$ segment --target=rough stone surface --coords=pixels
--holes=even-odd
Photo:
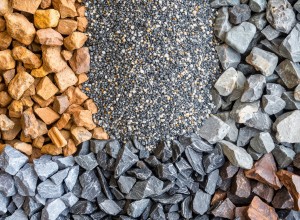
[[[262,105],[264,112],[265,112],[270,115],[276,114],[283,110],[285,108],[286,104],[286,102],[281,98],[275,95],[264,95],[262,98]]]
[[[280,168],[284,168],[288,166],[292,163],[295,156],[295,152],[291,149],[283,146],[282,145],[278,145],[272,152],[272,153],[274,156],[277,163]]]
[[[254,74],[256,75],[251,75],[247,80],[246,87],[245,85],[245,90],[241,98],[241,101],[244,102],[253,102],[261,98],[264,89],[266,84],[266,80],[264,76],[259,74]]]
[[[34,169],[38,176],[40,180],[44,181],[50,177],[52,175],[57,172],[59,168],[57,164],[57,163],[54,162],[50,160],[41,159],[37,159],[33,161],[34,163]]]
[[[261,132],[260,134],[251,139],[250,145],[256,152],[261,153],[265,153],[263,154],[270,153],[275,147],[275,145],[271,136],[269,132]]]
[[[3,170],[11,175],[15,175],[20,169],[28,160],[27,156],[26,156],[13,148],[11,146],[6,146],[8,147],[5,147],[2,156],[1,154],[0,162],[1,160],[0,166]]]
[[[74,158],[77,164],[79,165],[86,170],[90,171],[91,170],[95,168],[98,164],[95,156],[93,153],[90,153],[86,155],[79,155]]]
[[[209,205],[211,197],[212,196],[200,190],[198,190],[195,195],[193,201],[192,205],[193,209],[193,211],[197,213],[198,214],[202,215],[209,209]]]
[[[251,12],[250,7],[246,4],[238,4],[240,5],[233,6],[233,7],[229,9],[229,19],[231,23],[236,25],[248,20],[251,16]]]
[[[36,191],[36,187],[38,179],[38,177],[35,172],[32,164],[27,164],[23,167],[22,167],[14,177],[15,183],[16,188],[18,192],[21,196],[34,196]]]
[[[226,70],[230,68],[231,67],[235,68],[237,67],[241,60],[241,58],[240,54],[227,45],[225,44],[220,45],[216,46],[216,50],[218,55],[218,57],[224,70]]]

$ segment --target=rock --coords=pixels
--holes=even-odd
[[[122,193],[128,194],[135,183],[136,181],[136,179],[132,177],[126,176],[120,176],[120,178],[118,180],[118,185]]]
[[[97,210],[98,209],[97,205],[93,202],[88,201],[84,200],[79,200],[75,205],[71,207],[70,212],[70,213],[74,214],[83,215],[87,215],[91,214]]]
[[[240,167],[246,169],[251,169],[251,168],[253,164],[253,160],[251,156],[246,152],[246,150],[231,143],[227,141],[221,141],[219,142],[223,150],[223,152],[225,155],[234,166]]]
[[[267,219],[274,220],[278,219],[278,216],[276,212],[275,213],[275,209],[269,206],[260,199],[259,197],[255,196],[252,201],[247,211],[247,217],[252,220],[257,219]]]
[[[57,185],[50,180],[48,179],[38,185],[37,187],[37,191],[39,195],[43,198],[50,199],[58,198],[62,196],[64,192],[63,185]]]
[[[277,163],[280,168],[284,168],[288,166],[292,163],[295,156],[295,152],[291,149],[283,146],[282,145],[278,145],[272,152],[272,153],[274,156]]]
[[[285,108],[285,110],[295,110],[300,109],[300,102],[296,101],[294,97],[294,95],[292,91],[287,91],[289,92],[284,92],[281,97],[285,102],[286,103]]]
[[[45,100],[47,100],[53,96],[58,92],[58,89],[46,75],[45,77],[41,79],[39,83],[37,84],[36,89],[36,93]]]
[[[9,198],[5,197],[1,192],[0,195],[0,214],[3,215],[8,212],[7,208],[9,204]]]
[[[82,174],[79,178],[80,183],[82,187],[81,198],[91,201],[97,197],[100,194],[101,190],[101,186],[99,181],[94,171],[92,169],[91,171],[87,171]]]
[[[158,219],[160,218],[165,219],[165,214],[163,208],[163,206],[162,205],[158,203],[158,204],[153,205],[152,210],[151,208],[150,219]]]
[[[60,90],[62,92],[66,90],[68,88],[75,85],[78,81],[78,80],[75,74],[72,69],[68,66],[66,66],[66,68],[58,72],[54,75],[54,79],[57,85],[57,86]]]
[[[185,151],[185,154],[187,158],[189,163],[192,167],[194,171],[201,175],[205,175],[204,166],[203,168],[202,159],[202,154],[195,151],[192,148],[188,147],[187,147]]]
[[[41,153],[44,154],[54,155],[58,155],[62,154],[62,148],[59,148],[57,147],[53,144],[45,144],[47,145],[43,145],[41,149]]]
[[[219,9],[218,12],[215,22],[214,29],[214,33],[217,37],[223,41],[225,41],[226,34],[232,27],[232,26],[229,21],[229,14],[228,9],[227,7],[223,7]]]
[[[257,160],[261,158],[263,155],[264,154],[256,152],[253,148],[249,147],[248,146],[247,151],[251,156],[253,159],[253,160]]]
[[[157,170],[158,176],[161,180],[167,180],[174,181],[177,177],[177,173],[176,168],[172,165],[174,164],[169,163],[167,164],[161,164],[157,166]]]
[[[87,38],[86,34],[79,32],[74,31],[71,35],[67,36],[69,37],[64,38],[64,46],[65,46],[67,50],[71,51],[77,49],[82,48],[84,44],[88,38]]]
[[[100,203],[98,203],[101,210],[110,215],[113,215],[114,216],[121,212],[123,210],[112,200],[105,200]]]
[[[0,114],[0,130],[3,131],[8,131],[14,128],[15,124],[12,120],[9,119],[6,115],[2,114]]]
[[[271,129],[272,125],[272,121],[269,115],[265,113],[261,112],[263,111],[259,111],[252,114],[251,118],[248,119],[244,124],[249,127],[250,127],[263,131],[267,131]]]
[[[144,199],[136,201],[135,201],[129,204],[129,205],[127,209],[127,214],[132,217],[135,218],[136,218],[140,217],[148,205],[149,205],[150,201],[149,199]]]
[[[16,193],[15,185],[14,184],[14,180],[12,176],[7,173],[4,172],[0,172],[0,192],[3,196],[8,197],[14,196]]]
[[[4,148],[4,149],[0,157],[0,167],[7,173],[11,175],[16,175],[16,174],[28,161],[28,157],[21,153],[17,150],[8,145]]]
[[[253,12],[261,12],[265,10],[267,5],[267,1],[265,0],[250,0],[249,2],[249,6]]]
[[[22,167],[14,177],[16,189],[17,189],[18,193],[19,194],[23,196],[35,196],[35,192],[37,183],[38,177],[35,172],[33,168],[32,164],[26,164],[23,168]]]
[[[61,18],[65,18],[69,17],[73,18],[73,17],[77,16],[77,13],[75,5],[73,1],[56,0],[52,0],[52,4],[54,8],[60,12]]]
[[[236,175],[233,179],[230,192],[234,194],[234,196],[238,198],[240,200],[241,198],[241,200],[249,198],[251,194],[251,189],[250,180],[244,175],[244,171],[241,169],[240,168],[238,172]]]
[[[2,0],[1,3],[0,12],[0,16],[4,16],[4,15],[12,12],[13,10],[11,3],[9,0]]]
[[[262,158],[255,163],[252,169],[245,171],[245,174],[248,178],[257,180],[258,181],[268,185],[276,190],[280,189],[282,186],[277,176],[276,175],[277,169],[276,164],[274,158],[270,152],[269,154],[265,154]]]
[[[267,6],[266,17],[269,23],[277,30],[284,33],[288,34],[294,26],[296,22],[295,14],[291,5],[287,0],[269,0]]]
[[[236,5],[231,8],[229,8],[229,19],[231,23],[236,25],[248,20],[251,16],[251,12],[250,7],[246,4],[240,4]]]
[[[220,176],[223,180],[232,178],[237,172],[238,172],[239,168],[233,165],[228,161],[226,161],[224,165],[221,167],[220,172]]]
[[[269,132],[261,132],[253,138],[252,139],[250,143],[251,146],[256,152],[266,154],[266,153],[270,153],[275,147],[275,145],[271,136]]]
[[[206,173],[209,173],[216,169],[220,168],[225,162],[225,159],[221,149],[218,145],[210,154],[204,156],[202,162]]]
[[[219,170],[217,169],[213,171],[207,175],[207,179],[206,179],[204,191],[209,194],[212,195],[215,193],[216,188],[219,177]]]
[[[10,82],[8,86],[8,92],[13,99],[19,100],[27,89],[34,83],[34,79],[31,75],[24,71],[20,71],[20,72],[15,75],[15,76]]]
[[[295,88],[294,93],[294,98],[296,101],[300,101],[300,85],[299,85]]]
[[[97,171],[99,179],[100,184],[106,197],[109,199],[113,199],[113,197],[110,189],[105,176],[104,175],[104,174],[99,167],[97,167]]]
[[[77,164],[79,165],[86,170],[88,170],[89,171],[94,169],[98,164],[95,156],[94,153],[90,153],[86,155],[81,155],[77,156],[74,158]]]
[[[70,192],[66,194],[61,197],[61,199],[68,208],[69,206],[69,208],[76,204],[79,199],[71,192]]]
[[[276,71],[282,80],[289,89],[293,88],[299,84],[300,82],[300,65],[291,61],[290,61],[287,59],[286,59],[277,66]]]
[[[59,167],[59,169],[63,169],[65,168],[72,167],[75,163],[74,157],[72,156],[67,156],[69,157],[53,158],[53,161],[55,161]]]
[[[300,48],[298,44],[295,42],[298,42],[300,38],[299,34],[300,32],[300,26],[298,23],[292,30],[287,37],[283,40],[279,46],[279,51],[282,56],[294,62],[298,62],[300,61],[300,57],[299,54]]]
[[[14,59],[13,59],[11,50],[2,50],[4,51],[0,51],[0,70],[9,70],[15,68],[15,66],[16,64]]]
[[[65,169],[59,171],[50,177],[51,181],[57,185],[62,184],[62,183],[67,176],[69,171],[69,168],[65,168]]]
[[[189,219],[192,218],[192,211],[191,206],[192,202],[192,198],[193,197],[189,196],[185,198],[181,204],[181,214],[185,219]]]
[[[67,189],[71,192],[74,187],[79,174],[79,166],[77,165],[72,167],[71,167],[67,176],[64,181],[65,184]]]
[[[78,25],[77,21],[70,19],[60,19],[57,27],[57,31],[61,34],[64,35],[69,35],[73,33],[75,31],[76,31]]]
[[[37,43],[48,46],[59,46],[63,45],[63,37],[60,33],[56,31],[51,28],[47,28],[45,29],[41,29],[36,32],[36,38]]]
[[[217,207],[212,210],[212,213],[215,217],[219,217],[229,219],[234,219],[234,215],[235,205],[231,202],[229,198],[226,198],[225,200],[220,203]]]
[[[86,73],[84,72],[89,72],[90,68],[90,58],[89,51],[88,47],[82,47],[76,50],[75,51],[72,57],[69,62],[70,65],[73,71],[77,74]]]
[[[47,202],[46,206],[43,208],[42,213],[42,218],[40,219],[55,220],[56,220],[59,215],[67,208],[62,199],[58,198],[57,199]]]
[[[25,2],[21,0],[13,0],[12,3],[12,7],[17,10],[20,11],[27,12],[31,14],[35,14],[36,11],[41,3],[41,0],[30,0]]]
[[[296,110],[284,114],[278,117],[275,122],[273,126],[277,132],[276,134],[276,138],[278,142],[296,143],[300,142],[299,131],[300,133],[300,128],[298,125],[300,122],[300,110]]]
[[[244,22],[234,27],[228,31],[225,38],[225,42],[234,49],[238,52],[243,54],[244,53],[245,53],[250,43],[254,37],[256,31],[256,27],[252,23],[246,22]]]
[[[155,156],[163,162],[165,162],[169,160],[172,156],[172,151],[170,146],[164,141],[159,141],[156,147],[153,152]]]
[[[255,25],[258,30],[262,31],[267,24],[268,23],[266,19],[266,15],[263,11],[262,13],[258,13],[253,15],[249,20],[249,22]]]
[[[252,188],[252,192],[254,193],[265,201],[269,203],[272,201],[274,194],[274,189],[269,186],[265,184],[258,182],[256,182]]]
[[[37,116],[38,115],[46,125],[49,125],[53,123],[59,119],[60,118],[59,114],[58,114],[49,107],[44,107],[46,108],[35,108],[34,110]]]
[[[256,75],[251,75],[247,80],[246,87],[245,85],[245,90],[241,98],[241,102],[253,102],[261,98],[264,88],[266,84],[266,80],[264,76],[259,74],[254,74]]]
[[[216,50],[218,55],[218,57],[224,70],[226,70],[231,67],[236,68],[239,63],[241,62],[241,58],[240,54],[227,45],[225,44],[220,45],[216,46]]]
[[[92,134],[86,129],[83,127],[74,127],[76,128],[71,128],[71,133],[74,139],[75,144],[78,145],[83,142],[90,140],[92,138]]]
[[[42,62],[38,56],[29,50],[25,47],[21,46],[18,46],[13,48],[12,53],[13,57],[15,60],[23,62],[25,68],[32,69],[39,68],[42,64]]]
[[[154,197],[152,197],[153,200],[158,203],[165,204],[177,204],[181,202],[184,198],[182,194],[177,194],[169,195],[168,193],[164,193],[164,194]]]
[[[245,85],[247,80],[243,73],[241,71],[237,71],[238,77],[237,76],[236,86],[235,88],[229,96],[229,100],[231,101],[235,101],[239,99],[242,95],[244,91]],[[228,120],[226,121],[228,121],[232,120],[230,119]]]
[[[286,104],[286,102],[281,98],[275,95],[264,95],[262,98],[262,105],[263,109],[267,114],[271,115],[276,114],[283,110],[285,108]]]
[[[108,141],[105,147],[105,149],[108,155],[109,155],[114,158],[117,158],[120,150],[121,148],[120,143],[116,140],[110,140],[112,141]]]
[[[219,93],[219,94],[223,96],[227,96],[231,94],[236,87],[237,80],[238,78],[238,74],[236,70],[232,67],[231,67],[225,71],[219,78],[215,84],[214,86]]]
[[[9,34],[5,31],[1,32],[0,33],[0,50],[4,50],[8,49],[11,44],[12,40],[12,39]],[[0,27],[1,25],[1,19],[0,21]]]
[[[56,162],[54,162],[50,160],[46,160],[41,158],[42,159],[37,159],[33,160],[34,168],[34,169],[38,176],[40,180],[44,181],[57,172],[59,168]]]
[[[61,55],[61,47],[59,46],[50,46],[42,45],[42,52],[43,64],[46,71],[51,72],[57,73],[63,70],[67,67],[67,64]]]
[[[43,29],[55,27],[58,25],[60,14],[57,10],[53,9],[48,9],[46,10],[37,10],[34,15],[34,25],[39,29]]]
[[[256,70],[261,72],[264,76],[268,76],[272,75],[276,67],[278,62],[278,58],[275,54],[261,49],[257,47],[254,47],[251,52],[246,58],[247,63],[248,63],[255,67]]]
[[[258,101],[250,103],[243,103],[239,100],[237,100],[233,106],[232,110],[230,113],[230,117],[231,117],[238,123],[244,123],[253,117],[253,114],[259,110],[259,106],[260,104]]]
[[[294,201],[291,195],[285,187],[283,187],[279,190],[278,190],[272,201],[272,206],[277,209],[293,209],[294,205]]]
[[[281,32],[280,32],[275,29],[270,25],[266,26],[261,32],[267,39],[267,40],[271,41],[278,37],[279,37]]]
[[[116,164],[114,173],[114,177],[117,178],[120,176],[134,165],[138,160],[138,159],[137,155],[133,154],[125,145],[120,151],[116,161]]]
[[[180,173],[185,176],[188,177],[190,176],[193,171],[192,167],[189,164],[184,158],[180,158],[179,160],[175,162],[175,165],[178,171],[178,173]]]
[[[211,198],[211,195],[208,194],[200,190],[198,190],[195,195],[193,200],[192,207],[194,212],[198,214],[202,215],[208,211]]]
[[[34,199],[32,198],[34,197],[26,197],[23,207],[24,210],[26,214],[25,216],[26,216],[25,220],[26,218],[27,220],[27,216],[31,216],[35,213],[43,208],[43,204],[42,204],[38,202]]]
[[[239,4],[241,3],[237,0],[214,0],[210,2],[212,8],[217,8],[221,7],[234,6]]]

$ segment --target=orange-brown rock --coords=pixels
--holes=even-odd
[[[77,87],[73,89],[71,88],[73,87],[70,87],[66,90],[65,94],[67,95],[70,102],[72,104],[82,105],[88,98],[88,96],[84,93]]]
[[[14,122],[7,117],[6,115],[2,114],[0,116],[0,130],[3,131],[7,131],[13,129],[14,125]]]
[[[291,172],[284,170],[280,170],[277,172],[277,176],[278,176],[280,180],[287,189],[293,198],[294,202],[294,210],[300,211],[300,176],[297,175]]]
[[[84,108],[91,111],[93,115],[94,114],[98,112],[98,109],[96,105],[92,99],[89,99],[85,101],[83,107],[84,105]]]
[[[62,95],[60,96],[56,96],[53,104],[53,110],[60,114],[64,113],[67,109],[68,108],[70,103],[69,102],[68,97],[66,95]]]
[[[32,109],[30,108],[29,108],[25,110],[22,115],[21,120],[22,129],[25,135],[28,136],[33,139],[37,138],[39,135],[39,124],[34,114]]]
[[[61,18],[73,17],[77,16],[77,13],[75,5],[75,1],[73,0],[52,0],[52,4],[54,8],[60,12]]]
[[[23,44],[27,45],[31,44],[34,39],[36,31],[33,24],[30,22],[28,20],[24,15],[17,13],[10,13],[12,14],[7,14],[5,15],[6,25],[7,31],[12,38],[22,43]]]
[[[5,31],[6,27],[6,23],[4,19],[1,17],[0,18],[0,32],[1,32]]]
[[[34,79],[31,75],[24,71],[20,71],[22,72],[17,73],[13,79],[10,82],[8,86],[8,91],[10,95],[13,99],[19,100],[27,89],[34,83]]]
[[[0,108],[0,114],[6,114],[7,110],[7,108]]]
[[[60,92],[62,92],[66,90],[67,88],[76,84],[78,80],[75,74],[72,69],[68,66],[67,65],[64,69],[58,72],[54,75],[54,77],[56,84],[60,90]]]
[[[102,127],[97,127],[93,129],[92,136],[94,139],[103,140],[107,140],[109,139],[109,135],[106,133]]]
[[[45,29],[41,29],[36,32],[36,39],[35,37],[36,42],[43,45],[52,46],[59,46],[63,45],[63,36],[58,32],[51,28],[47,28]]]
[[[39,29],[43,29],[55,27],[57,26],[60,18],[60,14],[57,10],[53,9],[49,9],[45,10],[37,10],[34,15],[34,25]]]
[[[65,157],[75,154],[77,150],[76,146],[73,140],[71,139],[70,139],[66,142],[68,142],[66,147],[63,148],[63,154]]]
[[[231,202],[229,198],[226,198],[225,200],[221,202],[218,206],[213,209],[211,213],[216,217],[219,217],[229,219],[234,219],[235,211],[235,205]]]
[[[71,136],[71,132],[67,130],[61,130],[61,132],[64,137],[67,141],[72,138]]]
[[[42,48],[43,58],[43,62],[44,68],[48,71],[56,73],[61,71],[67,67],[67,64],[61,55],[61,47],[57,46],[47,46],[43,45]]]
[[[38,126],[39,136],[43,135],[48,133],[47,125],[41,120],[37,119],[38,123]]]
[[[55,155],[53,156],[58,155],[62,154],[62,148],[58,147],[57,147],[53,144],[48,144],[44,145],[41,149],[41,153],[44,154]]]
[[[247,215],[248,219],[253,220],[277,220],[279,219],[277,213],[276,213],[274,208],[269,206],[260,199],[259,197],[255,196],[252,201],[247,211]]]
[[[212,199],[211,202],[211,206],[215,206],[216,205],[220,202],[226,199],[227,195],[227,193],[221,190],[217,190],[214,194]]]
[[[12,0],[12,7],[15,9],[19,11],[27,12],[31,14],[34,14],[38,8],[41,3],[41,0]]]
[[[24,133],[25,132],[21,132],[20,137],[19,138],[21,142],[30,143],[32,142],[32,139],[30,137],[26,137]]]
[[[76,112],[80,111],[85,110],[83,107],[77,104],[71,104],[68,108],[66,112],[67,113],[71,114],[71,115],[75,113]]]
[[[63,57],[66,61],[69,61],[72,57],[73,53],[71,52],[73,51],[63,50],[61,53]]]
[[[2,50],[4,51],[0,51],[0,71],[3,70],[9,70],[15,68],[16,63],[12,56],[12,54],[11,50]]]
[[[82,73],[77,75],[78,80],[77,85],[79,85],[87,81],[88,81],[88,77],[86,73]]]
[[[49,107],[44,107],[46,108],[37,108],[36,107],[35,112],[39,117],[44,122],[48,125],[53,123],[59,119],[59,114],[58,114]]]
[[[84,127],[88,130],[93,130],[96,126],[94,122],[93,123],[92,113],[88,110],[80,110],[82,111],[77,111],[73,113],[73,119],[74,123],[78,126]]]
[[[49,74],[51,72],[47,70],[46,69],[43,65],[39,68],[35,69],[34,68],[31,72],[31,75],[35,77],[43,77]]]
[[[57,145],[56,146],[61,148],[67,145],[67,141],[58,129],[57,127],[52,127],[48,132],[48,136],[49,136],[53,144]]]
[[[85,17],[77,17],[77,23],[78,27],[77,25],[77,30],[81,32],[85,32],[87,28],[88,22],[87,18]]]
[[[6,85],[6,87],[13,78],[14,78],[15,74],[15,69],[11,69],[11,70],[4,71],[2,75],[3,78]]]
[[[44,144],[45,140],[46,139],[42,136],[40,136],[35,139],[33,141],[32,145],[33,147],[41,149]]]
[[[0,107],[6,107],[11,103],[12,99],[9,94],[5,91],[1,91],[0,94]]]
[[[53,96],[59,91],[58,89],[46,75],[44,78],[42,78],[36,88],[36,93],[45,100],[47,100]]]
[[[32,97],[23,97],[19,100],[21,100],[24,107],[28,108],[32,107],[34,103],[33,102],[31,98]]]
[[[42,65],[42,62],[40,58],[35,54],[29,50],[25,47],[21,46],[16,46],[18,47],[13,48],[12,53],[14,59],[23,63],[25,68],[29,69],[33,69],[38,68]]]
[[[277,170],[276,164],[273,156],[270,152],[269,154],[265,154],[261,159],[256,162],[252,168],[252,169],[245,171],[245,174],[248,178],[257,180],[258,181],[266,184],[272,187],[276,190],[280,189],[282,186],[276,174]]]
[[[30,155],[29,162],[32,163],[33,163],[34,160],[40,158],[42,155],[41,150],[37,148],[33,147],[31,157]]]
[[[71,128],[71,132],[74,142],[76,146],[85,141],[87,141],[91,139],[92,137],[92,135],[88,130],[83,127],[75,127],[75,126]]]
[[[84,44],[88,38],[86,34],[79,32],[73,32],[73,33],[64,39],[64,45],[67,49],[71,51],[77,49],[81,48]]]
[[[67,113],[63,113],[61,117],[57,122],[56,124],[57,128],[61,130],[62,129],[66,126],[71,118],[71,115]]]
[[[42,0],[40,6],[42,9],[45,9],[50,7],[51,5],[51,0]]]
[[[84,47],[77,50],[76,50],[71,59],[69,62],[71,67],[76,74],[79,74],[87,72],[90,70],[90,58],[89,51],[87,47]]]
[[[272,201],[274,194],[274,189],[271,187],[265,184],[259,182],[255,182],[252,187],[252,192],[258,196],[265,201],[269,203]]]
[[[28,97],[32,96],[36,94],[35,87],[35,82],[24,92],[23,97]]]
[[[60,20],[57,27],[57,31],[63,35],[71,35],[75,30],[76,32],[77,26],[77,21],[70,19],[60,19]]]
[[[11,4],[11,0],[1,0],[0,3],[0,16],[3,16],[7,14],[8,13],[12,13],[13,9]]]
[[[12,41],[12,39],[9,34],[5,31],[1,32],[0,33],[0,50],[4,50],[8,48],[10,45]]]
[[[23,105],[22,101],[18,100],[13,100],[15,101],[12,101],[8,108],[9,112],[9,117],[14,118],[21,118],[23,111]]]
[[[244,206],[240,207],[236,207],[235,212],[235,218],[238,218],[240,220],[246,220],[246,215],[248,207],[247,206]]]
[[[86,7],[82,5],[81,5],[76,8],[77,10],[78,16],[80,17],[84,17],[85,15]]]
[[[22,152],[23,153],[24,153],[29,156],[32,154],[32,145],[24,142],[16,142],[13,147],[18,150]]]
[[[11,118],[11,119],[14,123],[14,127],[11,129],[7,131],[2,131],[2,139],[8,141],[14,140],[20,132],[22,129],[21,125],[21,121],[20,120],[15,118]]]

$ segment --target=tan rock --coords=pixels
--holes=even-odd
[[[20,137],[21,138],[19,138],[21,142],[30,143],[32,142],[32,139],[30,137],[26,137],[24,133],[25,132],[21,132]]]
[[[25,135],[33,139],[37,138],[39,135],[39,124],[34,114],[32,109],[30,108],[29,108],[25,110],[22,115],[21,120],[22,129]]]
[[[96,105],[92,99],[89,99],[85,101],[84,104],[84,108],[91,111],[93,115],[94,114],[98,112],[98,109]]]
[[[77,49],[81,48],[84,44],[88,38],[86,35],[86,34],[79,32],[73,32],[73,33],[64,39],[64,45],[67,49],[71,51]]]
[[[76,50],[71,59],[69,62],[71,67],[76,74],[79,74],[89,72],[90,68],[90,58],[89,51],[87,47],[84,47],[77,50]]]
[[[53,143],[58,147],[62,148],[63,147],[67,145],[67,141],[58,129],[57,127],[52,127],[48,132],[48,136],[49,136],[52,142]]]
[[[67,141],[72,138],[71,133],[70,131],[66,130],[61,130],[61,132],[64,137]]]
[[[51,5],[51,0],[42,0],[40,6],[40,8],[45,9],[50,7]]]
[[[73,104],[69,106],[66,112],[67,113],[71,114],[71,115],[75,113],[76,112],[84,110],[85,109],[81,106],[77,104]]]
[[[20,132],[22,130],[21,123],[20,119],[15,118],[11,118],[11,119],[14,123],[14,127],[11,129],[7,131],[2,131],[2,139],[8,141],[14,140]]]
[[[53,123],[59,119],[59,114],[58,114],[49,107],[44,107],[46,108],[37,108],[36,107],[35,112],[39,117],[44,122],[48,125]]]
[[[36,93],[35,88],[35,84],[33,84],[24,92],[23,97],[24,97],[28,96],[26,97],[30,96],[28,97],[35,95]]]
[[[82,74],[77,74],[77,76],[78,80],[77,85],[79,85],[87,81],[88,81],[88,77],[86,73],[80,73]]]
[[[21,0],[12,0],[12,7],[17,10],[30,13],[30,14],[34,14],[38,8],[41,3],[41,0],[25,0],[27,1]]]
[[[2,114],[0,116],[0,130],[3,131],[7,131],[13,129],[14,125],[14,122],[7,117],[6,115]]]
[[[61,18],[73,17],[77,16],[77,13],[75,5],[75,1],[73,0],[52,0],[52,4],[54,8],[60,12]]]
[[[70,104],[74,104],[81,105],[88,99],[88,96],[84,93],[77,87],[76,88],[72,87],[69,87],[65,92],[66,96],[67,95],[70,102]]]
[[[86,8],[85,6],[81,5],[78,7],[77,8],[77,12],[79,17],[84,17],[85,16]]]
[[[61,53],[61,54],[66,61],[69,61],[72,57],[73,54],[72,51],[63,50]]]
[[[13,78],[14,78],[15,74],[15,69],[10,69],[12,70],[8,70],[4,72],[3,73],[2,75],[5,83],[6,85],[6,87]]]
[[[77,30],[81,32],[85,32],[87,28],[88,24],[88,19],[85,17],[77,17]]]
[[[37,10],[34,15],[34,24],[38,29],[42,29],[56,27],[58,24],[60,18],[60,14],[57,10],[53,9],[49,9],[45,10]]]
[[[7,110],[7,108],[0,108],[0,114],[6,114]]]
[[[23,44],[27,45],[31,44],[34,39],[35,35],[36,32],[33,24],[29,22],[27,18],[23,15],[18,13],[14,13],[10,14],[6,14],[5,16],[6,24],[7,31],[12,38],[15,39]]]
[[[14,144],[14,148],[29,156],[30,155],[32,154],[32,145],[24,142],[17,142]]]
[[[42,64],[42,62],[40,58],[35,54],[26,48],[27,47],[20,46],[13,48],[12,53],[13,58],[18,61],[21,61],[24,65],[24,67],[28,69],[32,69],[39,68]]]
[[[31,98],[32,97],[23,97],[19,100],[21,100],[24,107],[28,108],[32,107],[34,103],[33,102]]]
[[[47,100],[53,96],[59,91],[58,89],[46,75],[44,78],[42,78],[36,88],[37,95],[38,95],[44,99],[45,100]]]
[[[92,115],[91,111],[87,110],[80,110],[82,111],[77,111],[73,113],[73,119],[74,123],[78,126],[84,127],[89,130],[93,130],[96,126],[94,122],[93,121]]]
[[[11,50],[2,50],[4,51],[0,51],[0,71],[3,70],[9,70],[15,68],[15,66],[16,64],[14,59],[13,59]]]
[[[92,136],[93,139],[103,140],[107,140],[109,139],[109,135],[106,133],[102,127],[97,127],[93,129]]]
[[[46,70],[44,66],[42,65],[41,67],[37,69],[33,69],[31,72],[31,75],[35,77],[43,77],[49,74],[51,72],[47,70]]]
[[[48,133],[48,131],[46,123],[45,123],[41,120],[37,119],[38,123],[38,126],[39,136],[41,136]]]
[[[56,125],[59,130],[63,129],[68,123],[70,121],[71,117],[71,115],[67,113],[63,113],[60,119],[57,121]]]
[[[8,108],[9,112],[9,117],[14,118],[21,118],[23,111],[23,105],[22,101],[18,100],[13,100],[9,106]]]
[[[58,72],[54,75],[54,77],[56,84],[60,90],[60,92],[61,92],[65,91],[68,87],[75,85],[77,85],[76,84],[78,80],[75,74],[69,66],[66,66],[66,68]]]
[[[42,136],[40,136],[35,139],[33,141],[32,145],[33,147],[41,149],[44,144],[45,140],[46,139]]]
[[[31,153],[29,160],[29,163],[33,163],[34,160],[40,158],[42,155],[41,150],[37,148],[33,147],[32,151],[32,155]]]
[[[87,141],[91,139],[92,138],[92,134],[86,129],[83,127],[72,127],[71,129],[71,133],[75,144],[76,146],[85,141]]]
[[[9,94],[5,91],[1,91],[0,94],[0,107],[6,107],[11,103],[12,99]]]
[[[66,111],[69,106],[69,104],[70,104],[67,96],[66,95],[63,95],[55,97],[55,99],[53,105],[53,110],[60,114],[62,114]]]
[[[45,100],[39,96],[38,95],[34,95],[33,97],[32,95],[32,99],[37,103],[38,103],[39,106],[43,108],[48,106],[54,102],[54,98],[56,97],[52,97],[47,100]]]
[[[8,13],[12,13],[13,9],[11,4],[11,0],[1,0],[0,3],[0,16],[3,16],[7,14]]]
[[[77,149],[73,140],[71,139],[69,139],[66,147],[63,148],[63,154],[65,157],[70,156],[76,153]]]
[[[78,24],[77,26],[77,21],[70,19],[60,19],[57,27],[57,31],[63,35],[70,35],[75,31],[76,31]]]
[[[8,86],[8,91],[10,95],[13,99],[19,100],[22,96],[25,91],[34,83],[34,79],[31,75],[24,71],[25,72],[20,72],[16,74],[16,75],[10,82]]]
[[[0,50],[6,50],[10,45],[12,41],[12,39],[9,34],[5,31],[1,32],[0,33]]]
[[[43,154],[47,154],[55,156],[58,155],[62,154],[62,148],[57,147],[53,144],[48,144],[44,145],[41,149],[41,153]]]
[[[1,32],[5,31],[6,27],[6,23],[4,19],[0,17],[0,30]]]
[[[61,71],[67,67],[67,63],[66,63],[61,55],[61,47],[57,46],[47,46],[43,45],[42,48],[43,56],[42,54],[43,60],[44,68],[48,71],[56,73]]]
[[[63,45],[63,36],[58,32],[51,28],[47,28],[45,29],[41,29],[36,32],[36,39],[35,39],[37,43],[44,45],[51,46],[59,46]]]

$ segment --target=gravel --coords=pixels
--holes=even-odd
[[[180,134],[190,132],[197,132],[202,122],[210,113],[213,106],[209,89],[220,71],[217,57],[214,47],[215,43],[212,32],[212,26],[215,10],[210,8],[208,0],[199,1],[189,0],[148,1],[144,3],[133,0],[123,1],[94,1],[86,1],[87,13],[90,24],[88,31],[89,35],[88,45],[91,52],[91,70],[89,74],[89,80],[85,85],[86,92],[98,105],[99,111],[96,117],[98,124],[104,127],[110,134],[121,140],[125,140],[132,135],[136,135],[143,144],[150,148],[160,139],[172,139]]]

